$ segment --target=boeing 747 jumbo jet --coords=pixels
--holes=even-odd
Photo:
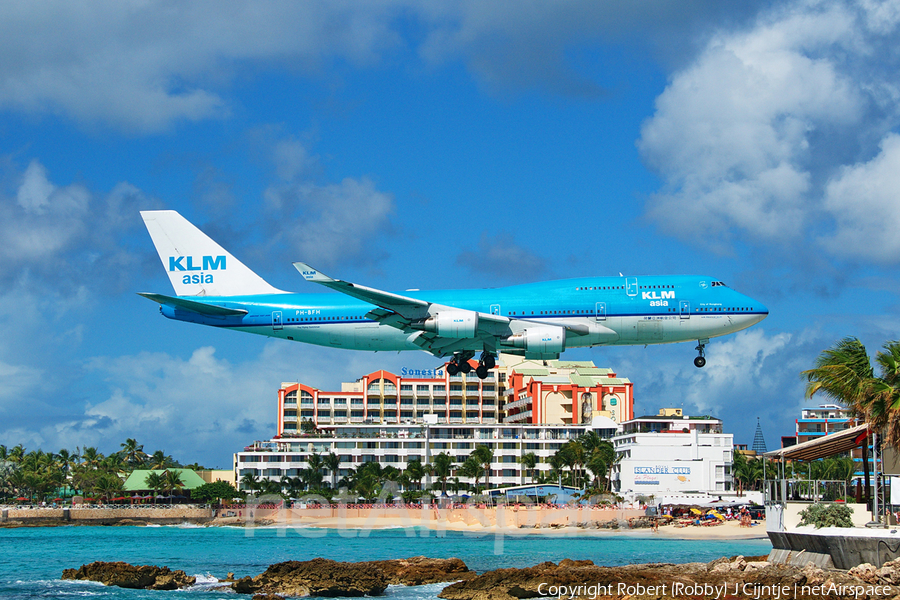
[[[161,313],[167,318],[325,346],[370,351],[424,350],[438,357],[452,357],[447,367],[449,375],[472,370],[471,358],[480,353],[476,374],[484,379],[500,351],[536,359],[556,359],[565,349],[603,345],[641,345],[697,341],[695,365],[702,368],[706,362],[704,348],[711,338],[736,332],[762,321],[769,312],[764,305],[727,287],[724,283],[705,276],[647,276],[591,277],[525,284],[489,289],[388,292],[328,277],[305,263],[293,263],[304,279],[324,286],[340,294],[297,294],[274,288],[175,211],[142,211],[143,219],[177,295],[139,294],[159,304]]]

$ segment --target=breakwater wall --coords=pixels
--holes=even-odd
[[[897,529],[824,528],[819,530],[805,531],[768,531],[767,533],[773,546],[769,556],[769,562],[803,566],[809,561],[821,568],[835,568],[847,570],[864,563],[869,563],[880,569],[885,563],[900,557],[900,534]]]
[[[177,506],[157,507],[141,506],[139,507],[99,507],[81,508],[77,507],[55,508],[40,507],[30,508],[3,508],[0,512],[0,525],[46,525],[55,524],[110,525],[125,522],[133,523],[176,524],[185,522],[198,523],[207,523],[213,519],[214,511],[210,508],[191,506]]]

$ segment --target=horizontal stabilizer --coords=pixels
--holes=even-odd
[[[248,310],[228,308],[212,304],[181,298],[152,293],[137,293],[142,296],[159,304],[193,312],[203,315],[220,317],[235,316],[241,316],[247,314]]]

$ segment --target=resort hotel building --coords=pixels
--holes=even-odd
[[[367,461],[403,470],[413,461],[429,464],[439,453],[449,454],[456,465],[463,463],[477,446],[485,445],[494,453],[489,472],[489,487],[531,484],[534,473],[520,461],[529,452],[537,457],[536,473],[550,472],[549,458],[568,442],[590,431],[612,441],[621,458],[612,475],[619,493],[643,494],[692,490],[706,493],[731,490],[732,434],[723,434],[721,420],[681,416],[680,411],[666,412],[665,416],[634,418],[633,383],[608,369],[582,361],[531,361],[503,353],[485,379],[460,373],[451,376],[444,367],[431,370],[404,368],[397,374],[380,370],[342,384],[340,391],[324,391],[299,382],[283,383],[277,393],[278,415],[276,434],[270,440],[258,441],[233,456],[237,481],[249,474],[274,481],[300,476],[309,466],[309,456],[335,454],[341,459],[338,473],[325,472],[325,480],[340,479]]]
[[[633,417],[633,384],[611,371],[583,361],[529,361],[502,353],[496,365],[482,381],[474,373],[449,375],[446,368],[427,370],[405,368],[398,374],[380,370],[343,384],[341,391],[323,391],[301,383],[283,383],[278,391],[278,419],[276,435],[270,440],[259,441],[235,454],[234,467],[238,481],[246,474],[273,480],[301,475],[310,454],[337,454],[340,458],[339,479],[363,463],[374,461],[404,470],[412,460],[427,464],[440,452],[448,453],[458,465],[479,445],[487,445],[494,453],[489,477],[491,487],[529,483],[532,476],[520,461],[522,456],[533,451],[538,458],[537,471],[549,471],[548,459],[566,443],[593,429],[603,438],[611,438],[616,432],[620,421]]]

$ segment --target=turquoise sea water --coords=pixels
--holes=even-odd
[[[186,598],[236,600],[250,597],[209,589],[213,579],[234,572],[237,577],[260,574],[272,563],[321,557],[344,561],[402,558],[419,555],[462,558],[471,569],[481,572],[498,568],[531,566],[547,560],[557,562],[565,558],[589,559],[602,566],[636,563],[709,561],[723,556],[767,554],[772,547],[767,540],[677,540],[640,535],[593,534],[580,536],[494,535],[447,532],[440,538],[435,532],[397,529],[366,531],[255,529],[212,527],[72,527],[0,529],[0,598],[13,600],[43,598],[96,598],[104,600]],[[174,592],[127,590],[90,583],[59,580],[63,569],[99,560],[166,566],[199,576],[198,585],[189,590]],[[388,600],[433,600],[444,584],[411,588],[392,586],[387,591]]]

